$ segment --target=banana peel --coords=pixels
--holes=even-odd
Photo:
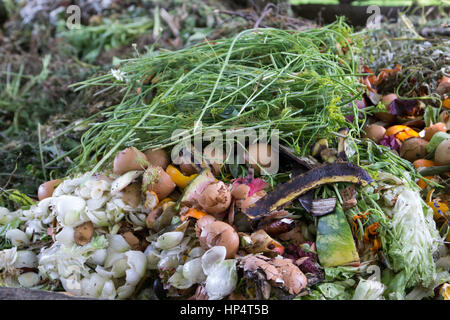
[[[326,184],[330,184],[334,183],[343,182],[358,184],[365,186],[373,181],[369,174],[365,170],[360,167],[348,162],[335,162],[337,163],[328,164],[314,168],[302,174],[296,176],[289,181],[280,185],[275,189],[246,209],[246,215],[251,219],[259,218],[294,200],[301,195],[311,190]]]

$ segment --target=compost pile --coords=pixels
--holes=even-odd
[[[401,66],[375,65],[376,73],[362,63],[362,38],[340,19],[332,25],[301,32],[268,28],[245,30],[233,38],[208,41],[180,50],[148,54],[124,61],[109,73],[77,84],[76,89],[103,87],[102,92],[122,92],[121,104],[112,106],[67,130],[86,128],[80,144],[64,156],[75,155],[73,169],[68,177],[48,181],[39,187],[38,202],[16,193],[23,205],[14,212],[0,207],[0,268],[2,285],[61,291],[71,295],[107,299],[358,299],[449,299],[448,207],[447,170],[449,151],[440,159],[438,148],[449,148],[446,123],[435,128],[440,108],[445,105],[449,88],[444,77],[431,90],[437,94],[430,100],[430,92],[417,92],[407,97],[387,96],[379,86],[401,71]],[[223,146],[237,143],[246,129],[267,129],[266,139],[243,139],[241,159],[236,153],[220,152]],[[194,138],[211,130],[236,134],[219,142],[206,139],[197,145]],[[436,163],[433,174],[417,172],[432,156]],[[424,148],[405,149],[412,139],[424,140]],[[280,164],[277,172],[269,171],[274,163]],[[419,101],[432,101],[421,109]]]

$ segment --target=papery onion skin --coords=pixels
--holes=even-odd
[[[375,143],[379,143],[380,141],[384,136],[386,132],[386,129],[382,126],[374,124],[372,124],[364,128],[365,133],[364,138],[368,138],[375,142]]]
[[[234,257],[239,247],[239,236],[232,226],[224,222],[220,221],[212,221],[210,216],[205,216],[198,220],[196,228],[197,234],[199,234],[200,245],[206,250],[216,246],[222,246],[226,248],[226,258],[229,259]]]
[[[433,136],[438,132],[446,132],[447,130],[446,124],[442,122],[438,122],[438,123],[431,125],[428,127],[423,130],[425,130],[425,134],[424,139],[428,141],[430,141]]]
[[[426,145],[429,143],[425,140],[420,138],[415,138],[413,137],[403,142],[402,146],[400,149],[400,155],[401,157],[410,161],[413,162],[419,159],[424,158],[427,154]]]
[[[216,215],[225,212],[229,207],[231,203],[231,194],[226,184],[221,181],[213,183],[209,184],[203,191],[200,196],[198,200],[199,203],[206,212]]]
[[[244,184],[240,184],[238,185],[233,187],[231,192],[233,197],[238,200],[241,200],[246,199],[250,191],[250,187],[248,185]]]
[[[74,237],[74,241],[79,245],[85,245],[90,242],[92,238],[94,230],[94,226],[92,222],[90,221],[89,221],[82,224],[75,228]]]
[[[147,158],[145,154],[133,147],[131,147],[123,150],[118,153],[115,158],[113,164],[113,172],[116,174],[121,175],[129,171],[136,170],[143,170],[146,166]]]
[[[242,200],[237,200],[236,203],[236,207],[245,213],[248,207],[249,207],[260,199],[264,197],[266,194],[267,193],[263,190],[261,190]]]
[[[40,201],[46,198],[52,197],[54,190],[57,185],[61,183],[62,180],[61,179],[58,179],[54,180],[48,181],[40,185],[38,189],[38,200]]]
[[[169,175],[165,172],[163,168],[150,166],[144,174],[144,178],[143,183],[147,185],[147,191],[154,191],[157,195],[160,200],[167,198],[174,190],[176,185],[172,180]],[[147,184],[146,180],[147,176],[149,180]]]
[[[163,168],[165,170],[168,166],[170,164],[170,160],[168,155],[165,150],[161,149],[150,149],[144,152],[148,161],[150,165],[154,166],[158,166]]]

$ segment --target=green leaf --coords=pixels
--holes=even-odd
[[[13,190],[9,195],[9,200],[21,206],[29,206],[33,205],[35,201],[26,195],[17,190]]]
[[[439,109],[431,106],[427,106],[424,113],[424,120],[427,128],[428,127],[431,125],[431,123],[435,123],[439,122]]]

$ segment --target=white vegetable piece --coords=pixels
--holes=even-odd
[[[160,261],[160,256],[159,251],[154,248],[152,244],[148,246],[147,247],[144,252],[147,258],[147,266],[149,270],[156,270],[158,265],[159,259]]]
[[[14,247],[10,249],[5,249],[0,251],[0,270],[7,274],[11,273],[15,273],[14,272],[16,268],[15,263],[17,259],[17,249],[18,248]]]
[[[192,286],[194,283],[191,279],[184,277],[183,272],[183,266],[179,266],[174,274],[168,279],[168,283],[172,286],[178,289],[186,289]]]
[[[182,232],[175,231],[173,232],[167,232],[158,237],[157,241],[156,242],[156,246],[164,250],[168,250],[175,247],[176,246],[183,240],[184,233]]]
[[[112,182],[111,187],[111,191],[110,191],[112,195],[116,195],[117,194],[130,184],[141,175],[142,175],[143,171],[133,170],[124,174]]]
[[[74,232],[75,232],[74,228],[68,226],[66,227],[65,227],[55,236],[56,240],[57,241],[65,245],[66,246],[72,245],[74,242]]]
[[[33,272],[22,273],[18,278],[18,281],[20,285],[27,288],[31,288],[35,286],[39,283],[40,279],[39,275],[37,273]]]
[[[220,299],[232,293],[236,286],[237,282],[237,278],[236,261],[233,259],[229,259],[225,260],[226,252],[226,248],[222,246],[215,246],[207,251],[202,257],[201,259],[203,271],[207,276],[205,285],[205,289],[208,294],[209,299],[213,300]]]
[[[101,275],[94,273],[88,278],[83,279],[82,284],[82,291],[83,295],[96,298],[101,297],[107,282],[112,282],[109,278],[101,276]],[[114,290],[106,289],[109,291],[114,291],[115,294],[115,288],[114,286]]]
[[[117,289],[117,297],[120,299],[124,299],[130,297],[134,292],[136,286],[145,275],[147,261],[145,256],[143,252],[131,250],[125,253],[128,267],[126,271],[126,283],[122,286]]]
[[[0,225],[2,225],[7,224],[13,220],[18,217],[18,212],[10,212],[7,208],[1,207],[0,208]]]
[[[108,237],[109,245],[107,249],[107,255],[104,264],[106,268],[109,268],[113,266],[116,262],[117,261],[121,259],[125,259],[123,254],[127,251],[132,249],[129,245],[121,235],[115,235],[109,235]]]
[[[226,252],[226,248],[223,246],[215,246],[210,249],[202,256],[201,260],[203,269],[205,274],[208,275],[212,273],[217,265],[218,265],[223,261],[225,260]]]
[[[47,232],[46,228],[45,228],[40,220],[30,220],[25,223],[26,228],[25,231],[25,232],[30,238],[35,234],[46,234]]]
[[[90,258],[90,261],[97,265],[103,265],[105,262],[107,254],[107,250],[105,249],[99,249],[94,252]]]
[[[196,258],[200,257],[205,253],[204,249],[199,246],[194,248],[189,251],[188,258],[187,260]]]
[[[194,283],[200,283],[206,280],[206,276],[203,271],[201,258],[196,258],[186,262],[183,266],[182,273],[184,277]]]
[[[63,195],[55,199],[55,210],[57,215],[57,219],[60,224],[64,226],[70,226],[75,227],[87,221],[82,214],[86,206],[86,201],[79,197],[67,195]]]
[[[352,300],[384,300],[383,295],[385,287],[381,282],[374,280],[370,280],[361,279],[356,288],[353,296]]]
[[[65,180],[58,185],[55,189],[52,196],[54,197],[58,197],[60,196],[69,194],[73,192],[85,179],[84,175],[73,179],[69,179]]]
[[[10,240],[13,246],[17,247],[21,247],[29,245],[30,242],[29,239],[25,233],[19,229],[11,229],[13,230],[8,230],[6,233],[6,238]]]
[[[209,299],[212,300],[221,299],[226,296],[232,293],[236,287],[237,283],[237,278],[236,261],[233,259],[229,259],[223,261],[217,265],[210,274],[208,274],[205,285],[205,289],[208,294]]]
[[[98,210],[102,208],[105,205],[109,198],[106,196],[102,196],[102,197],[94,199],[88,199],[87,202],[87,208],[91,210]]]
[[[408,281],[408,285],[412,286],[420,283],[426,286],[432,281],[436,273],[436,267],[433,258],[433,254],[437,249],[441,239],[435,225],[431,208],[427,207],[421,198],[419,193],[406,189],[399,194],[396,204],[393,209],[393,215],[391,232],[396,241],[386,244],[386,253],[393,262],[395,268],[408,270],[412,275]]]
[[[107,280],[109,281],[106,281],[103,287],[102,292],[99,298],[112,300],[116,298],[117,292],[114,283],[112,280]]]
[[[4,216],[9,214],[11,212],[6,208],[4,207],[0,207],[0,217]]]
[[[23,267],[29,268],[33,268],[37,267],[38,263],[37,256],[33,251],[25,250],[20,250],[18,251],[17,252],[17,256],[14,263],[14,267],[17,268],[25,268]]]
[[[160,259],[157,266],[158,270],[163,271],[169,270],[177,268],[180,263],[179,264],[179,260],[176,255],[172,255],[170,256],[166,256]]]
[[[46,276],[53,280],[56,279],[66,279],[74,281],[80,279],[89,275],[90,270],[85,263],[97,250],[105,249],[108,243],[104,236],[100,236],[91,240],[91,242],[83,246],[79,246],[75,244],[66,246],[57,240],[51,247],[42,249],[38,256],[39,262],[39,269],[42,275]]]

